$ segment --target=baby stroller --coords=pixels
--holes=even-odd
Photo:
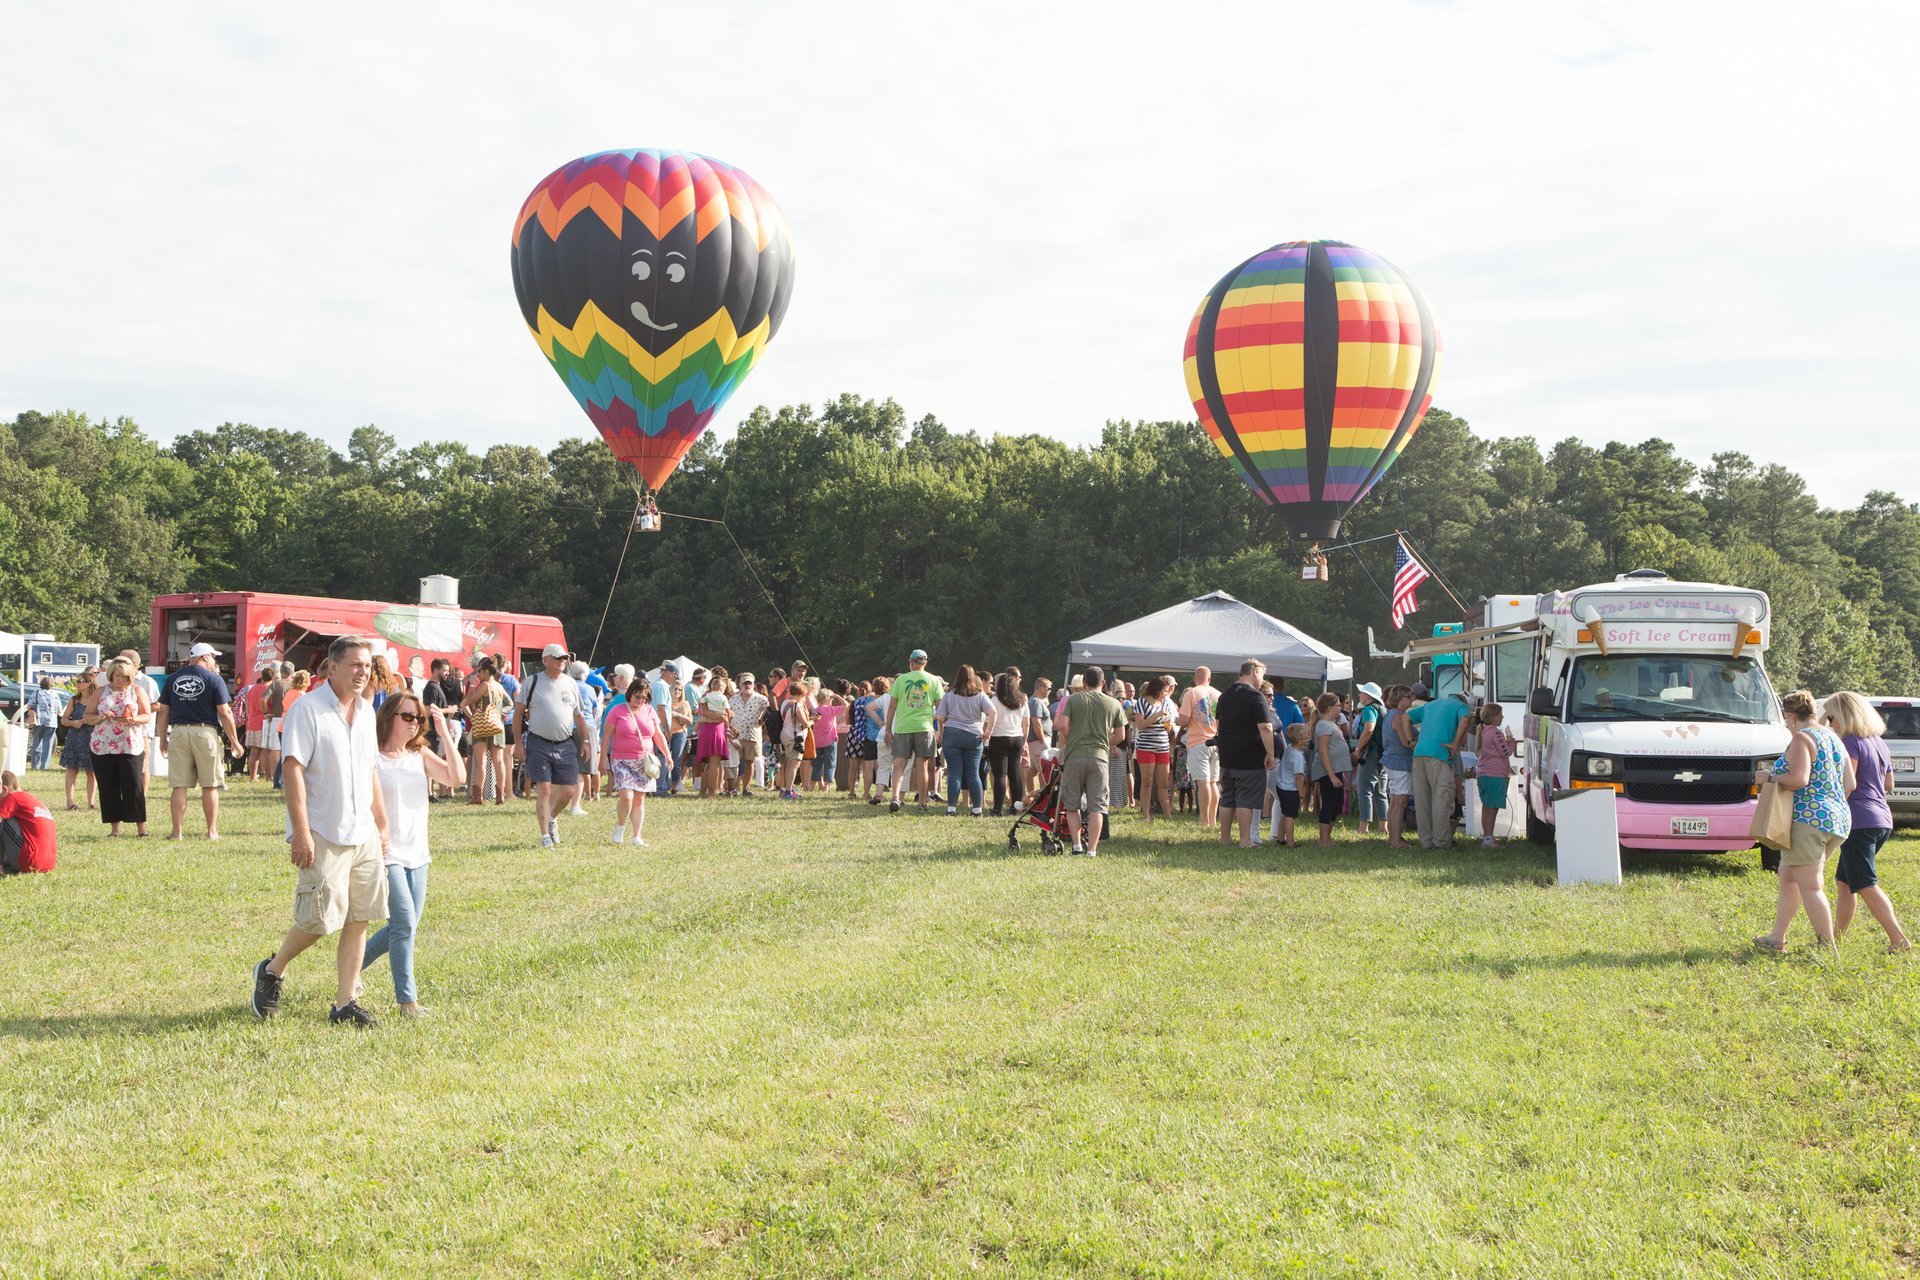
[[[1042,853],[1049,856],[1063,853],[1066,848],[1060,800],[1060,765],[1056,751],[1050,749],[1042,756],[1039,788],[1028,800],[1026,809],[1016,817],[1009,832],[1009,849],[1019,851],[1019,831],[1024,824],[1036,827],[1041,831],[1040,845]]]

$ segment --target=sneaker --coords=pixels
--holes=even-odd
[[[631,839],[629,843],[633,846],[643,848],[648,847],[648,842],[643,838],[636,834]]]
[[[328,1015],[329,1024],[334,1025],[350,1023],[361,1029],[377,1027],[377,1020],[359,1005],[356,999],[344,1006],[333,1008]]]
[[[556,842],[551,834],[543,834],[540,840],[540,844],[543,849],[550,849],[556,847]]]
[[[1080,842],[1076,841],[1072,844],[1070,852],[1071,856],[1079,856],[1084,855],[1087,851]]]
[[[616,845],[621,845],[626,843],[626,835],[624,826],[616,826],[613,830],[610,838],[612,843]]]
[[[896,799],[889,800],[889,808],[888,810],[890,814],[897,814],[901,812],[902,806],[900,800]]]
[[[976,807],[971,810],[971,816],[974,818],[978,818],[982,817],[982,808]],[[997,812],[996,817],[1000,816]]]
[[[257,963],[254,972],[254,987],[250,1004],[255,1017],[265,1020],[279,1011],[283,979],[271,973],[268,969],[272,956]]]
[[[949,805],[946,809],[947,816],[957,816],[957,810],[955,806]]]
[[[1489,849],[1498,847],[1496,841],[1490,837],[1483,837],[1479,842],[1481,847]]]
[[[1014,801],[1012,804],[1012,813],[1017,814],[1024,812],[1025,806],[1023,801]]]
[[[571,816],[584,817],[588,816],[587,811],[576,803],[569,808],[566,812]]]
[[[551,841],[553,846],[559,846],[560,840],[557,816],[549,819],[546,836]]]

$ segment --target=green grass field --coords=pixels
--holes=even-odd
[[[280,1018],[263,1026],[246,1011],[251,968],[286,927],[293,885],[270,792],[230,792],[224,843],[107,840],[89,814],[63,814],[60,870],[0,883],[0,1276],[1076,1275],[1867,1276],[1920,1273],[1920,977],[1863,916],[1837,958],[1813,955],[1800,922],[1788,958],[1751,954],[1745,942],[1771,919],[1773,885],[1752,856],[1635,859],[1621,889],[1555,889],[1548,855],[1526,847],[1426,856],[1347,836],[1333,851],[1226,850],[1189,825],[1124,823],[1096,861],[1007,854],[1004,823],[886,813],[837,799],[655,803],[646,851],[610,846],[604,817],[567,822],[561,851],[538,851],[529,810],[442,806],[418,971],[432,1018],[362,1033],[325,1025],[332,947],[295,962]],[[1882,855],[1894,901],[1920,919],[1919,841],[1907,837]],[[384,963],[366,984],[377,1014],[393,1007]]]

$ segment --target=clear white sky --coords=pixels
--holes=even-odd
[[[1900,464],[1915,462],[1920,233],[1913,16],[1899,6],[1850,3],[1204,3],[662,3],[515,5],[34,4],[0,0],[7,55],[0,73],[0,413],[67,407],[135,418],[161,438],[230,419],[311,431],[337,443],[369,421],[401,438],[538,442],[591,431],[518,320],[508,269],[509,224],[528,188],[559,163],[592,150],[655,144],[708,152],[748,170],[777,197],[793,225],[800,265],[786,326],[718,420],[725,430],[753,405],[887,394],[956,428],[1094,438],[1106,419],[1190,417],[1178,356],[1192,306],[1225,269],[1267,243],[1302,237],[1344,238],[1391,258],[1428,293],[1448,350],[1437,401],[1487,432],[1594,441],[1666,436],[1697,461],[1727,447],[1800,468],[1828,504],[1886,485],[1920,499]]]

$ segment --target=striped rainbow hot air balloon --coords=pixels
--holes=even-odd
[[[1294,241],[1259,252],[1229,271],[1203,299],[1187,332],[1184,364],[1188,391],[1203,427],[1261,500],[1283,511],[1296,535],[1317,539],[1337,536],[1345,513],[1370,492],[1416,431],[1430,403],[1441,348],[1427,303],[1413,283],[1391,264],[1365,250],[1337,241]]]
[[[541,180],[524,202],[514,226],[511,272],[522,315],[540,348],[619,459],[632,465],[649,491],[663,484],[777,332],[790,299],[795,257],[785,218],[767,191],[742,171],[712,158],[681,151],[643,149],[597,153],[572,161]]]

